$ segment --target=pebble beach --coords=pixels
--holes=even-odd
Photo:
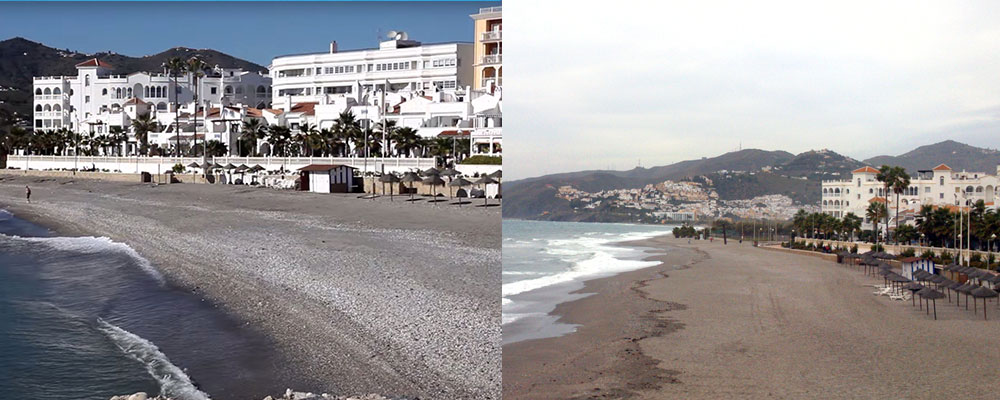
[[[280,372],[310,379],[317,387],[300,389],[340,396],[374,393],[390,397],[495,399],[500,397],[501,338],[500,329],[500,207],[460,207],[444,202],[435,203],[361,199],[349,194],[327,195],[228,185],[157,185],[21,176],[0,174],[0,206],[21,217],[44,225],[64,235],[99,236],[126,244],[151,261],[169,283],[201,295],[275,340],[287,366]],[[24,185],[32,186],[32,204],[24,201]]]

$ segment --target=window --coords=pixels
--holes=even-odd
[[[90,96],[85,96],[85,103],[89,103],[90,101]]]
[[[85,86],[90,86],[90,75],[85,75]]]
[[[437,59],[432,61],[432,66],[436,68],[439,67],[445,67],[456,66],[456,60],[452,58],[448,58],[450,59]]]
[[[931,192],[931,188],[928,186],[923,189],[925,189],[924,191],[925,193],[929,193]]]
[[[944,197],[944,193],[939,193],[939,199],[943,199]]]
[[[210,91],[211,94],[213,95],[217,94],[217,89],[216,87],[212,87]]]
[[[939,185],[944,185],[944,177],[942,176],[939,181]]]

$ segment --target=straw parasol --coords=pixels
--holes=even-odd
[[[191,163],[186,166],[189,168],[198,168],[201,166],[198,163],[194,162]]]
[[[490,174],[489,175],[489,176],[495,179],[502,179],[502,170],[498,170],[494,172]]]
[[[427,176],[439,176],[441,172],[437,169],[433,167],[430,168],[421,172],[422,175]]]
[[[435,203],[437,194],[435,187],[439,185],[443,185],[446,183],[437,175],[430,175],[422,181],[425,184],[430,184],[432,187],[432,198]]]
[[[450,167],[440,171],[439,175],[444,176],[453,177],[461,174],[462,173]]]
[[[406,172],[402,178],[401,177],[401,182],[410,183],[410,189],[409,187],[410,197],[410,202],[413,202],[414,182],[421,182],[421,179],[417,173],[413,172]]]
[[[936,320],[936,300],[945,297],[944,293],[928,288],[926,288],[915,293],[925,300],[930,300],[933,304],[934,319]]]
[[[486,174],[474,183],[477,185],[483,185],[484,208],[487,207],[488,197],[486,194],[486,185],[496,183],[498,182],[491,177]]]
[[[986,287],[979,286],[970,290],[969,293],[971,295],[975,298],[982,298],[984,305],[984,320],[988,319],[987,318],[986,311],[986,303],[988,298],[993,298],[998,296],[998,293]]]
[[[911,291],[911,306],[915,306],[915,292],[916,292],[925,288],[924,286],[916,282],[912,282],[905,285],[904,289]]]
[[[383,183],[383,194],[385,191],[385,183],[396,183],[400,182],[400,178],[395,175],[391,173],[384,173],[379,179],[380,182]],[[390,201],[393,201],[393,195],[390,187]]]
[[[471,186],[472,182],[460,177],[448,183],[448,187],[458,187],[460,188],[466,186]],[[460,197],[457,204],[461,207],[462,201]],[[448,192],[451,194],[451,191]]]

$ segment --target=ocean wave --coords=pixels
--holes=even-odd
[[[107,237],[24,237],[0,234],[0,238],[5,238],[44,245],[56,250],[89,254],[96,254],[108,252],[119,252],[132,258],[141,269],[158,282],[161,286],[165,284],[165,278],[150,262],[127,244],[116,242]]]
[[[160,385],[160,394],[181,400],[208,400],[209,396],[197,388],[186,373],[174,364],[151,342],[121,328],[98,318],[99,330],[111,339],[117,347],[130,357],[142,363],[153,378],[157,380]]]
[[[502,296],[507,297],[548,286],[568,282],[586,277],[612,273],[617,273],[657,265],[655,261],[628,260],[616,258],[613,254],[603,251],[596,251],[593,256],[585,260],[578,262],[568,270],[551,275],[507,283],[502,285]]]

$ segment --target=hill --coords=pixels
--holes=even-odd
[[[237,67],[252,71],[267,71],[266,67],[210,49],[194,49],[182,47],[172,48],[156,54],[139,57],[132,57],[111,52],[103,52],[87,54],[65,49],[56,49],[24,38],[17,37],[0,41],[0,107],[24,115],[30,115],[32,103],[32,80],[34,76],[76,75],[75,65],[90,58],[97,57],[113,66],[115,74],[126,74],[143,71],[157,72],[162,70],[161,65],[167,60],[173,57],[189,58],[196,55],[211,66]]]
[[[956,169],[966,169],[993,173],[1000,164],[1000,152],[950,141],[924,146],[898,156],[883,156],[861,161],[827,150],[813,150],[794,155],[787,152],[750,149],[727,153],[716,157],[682,161],[674,164],[645,169],[639,168],[627,171],[585,171],[556,174],[505,183],[504,216],[515,218],[586,221],[636,221],[636,215],[602,207],[583,209],[556,195],[560,186],[568,186],[590,193],[614,189],[632,189],[669,180],[674,181],[688,180],[700,183],[716,192],[720,200],[745,200],[764,195],[785,195],[798,204],[814,205],[820,200],[820,184],[824,180],[849,178],[851,171],[866,165],[901,165],[913,174],[919,169],[929,169],[942,162]]]
[[[877,156],[864,161],[871,166],[889,165],[897,165],[905,168],[912,173],[918,170],[928,170],[943,162],[955,170],[962,170],[991,173],[995,173],[1000,162],[1000,151],[977,147],[951,140],[947,140],[935,144],[922,146],[898,156]]]

